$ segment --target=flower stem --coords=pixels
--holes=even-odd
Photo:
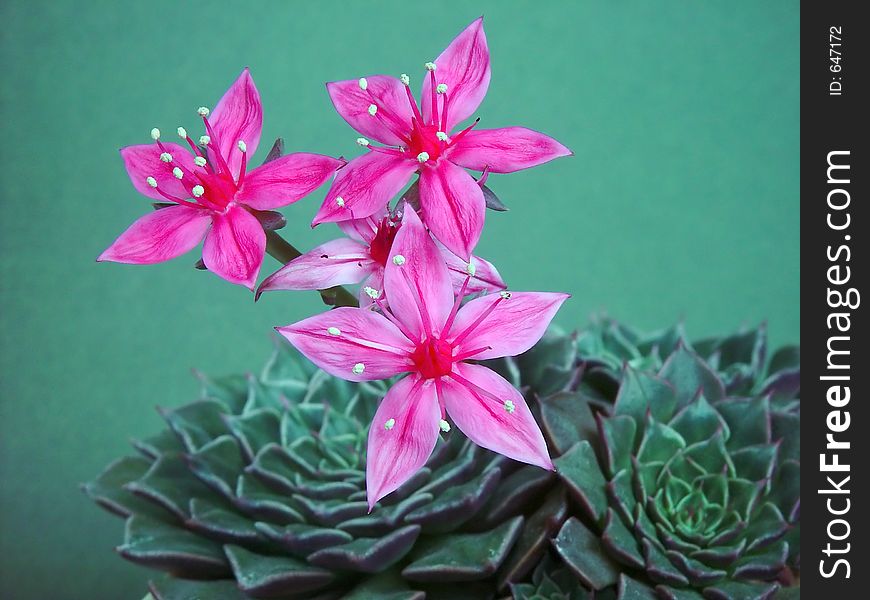
[[[292,260],[300,256],[301,252],[277,233],[275,230],[266,232],[267,245],[266,246],[266,252],[285,265]],[[325,304],[336,307],[359,307],[357,298],[343,286],[335,286],[330,288],[319,291],[322,299]]]

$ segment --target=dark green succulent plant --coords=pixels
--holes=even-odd
[[[281,341],[260,377],[202,378],[202,398],[181,408],[160,410],[169,428],[153,438],[134,443],[140,454],[118,460],[84,490],[100,504],[127,519],[125,541],[117,550],[129,560],[167,572],[149,585],[156,599],[333,598],[435,599],[496,598],[570,600],[667,597],[761,598],[797,568],[797,440],[799,356],[793,348],[776,354],[766,367],[763,329],[694,344],[693,352],[678,327],[652,336],[642,336],[612,321],[600,321],[578,335],[551,334],[526,354],[490,364],[522,387],[539,417],[560,475],[510,461],[467,442],[457,431],[445,435],[424,470],[367,514],[364,477],[366,429],[386,386],[348,383],[320,372]]]
[[[543,427],[559,457],[554,461],[572,499],[570,514],[551,543],[564,563],[585,587],[600,591],[619,584],[621,574],[632,577],[632,586],[645,591],[647,597],[686,599],[706,597],[740,599],[772,597],[782,583],[790,584],[799,565],[799,408],[796,385],[779,385],[790,376],[791,363],[766,378],[761,357],[758,340],[744,345],[745,354],[733,352],[737,337],[697,345],[712,358],[707,363],[681,340],[668,347],[668,337],[631,357],[644,365],[635,369],[626,358],[612,403],[602,403],[597,387],[580,382],[576,389],[540,398]],[[671,350],[658,369],[657,353],[653,347]],[[635,349],[642,347],[632,339],[625,347]]]

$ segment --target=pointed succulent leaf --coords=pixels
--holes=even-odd
[[[779,585],[775,583],[756,583],[732,580],[730,580],[705,588],[704,593],[704,597],[709,600],[771,600],[779,589]]]
[[[185,575],[189,577],[221,577],[229,574],[229,568],[220,545],[205,538],[170,524],[142,516],[134,515],[126,522],[124,543],[116,549],[123,556],[133,562],[153,568],[165,570],[178,575]]]
[[[653,589],[629,577],[625,573],[619,575],[618,588],[618,593],[617,600],[657,600],[657,595]]]
[[[124,487],[129,483],[137,480],[144,476],[151,466],[151,462],[144,458],[137,456],[125,456],[111,463],[95,480],[82,485],[82,490],[93,500],[108,511],[125,518],[134,514],[141,514],[166,520],[171,515],[159,507],[135,495]]]
[[[408,553],[420,534],[420,525],[409,525],[381,538],[359,538],[345,544],[322,549],[310,555],[307,560],[312,564],[334,570],[350,571],[368,573],[380,572],[390,567],[400,560]]]
[[[554,464],[559,475],[565,483],[570,494],[580,503],[589,517],[598,523],[602,522],[607,506],[607,498],[605,494],[606,482],[600,470],[594,450],[586,440],[574,446],[562,456],[554,460]]]
[[[594,590],[600,590],[616,583],[619,576],[619,567],[609,558],[601,545],[599,537],[591,531],[576,518],[572,517],[566,521],[559,533],[553,541],[554,548],[566,564],[583,583]]]
[[[648,411],[656,420],[665,421],[670,419],[676,407],[676,396],[673,387],[667,381],[647,372],[641,371],[626,367],[623,372],[623,380],[616,398],[613,411],[615,415],[625,415],[633,418],[640,423],[644,422]]]
[[[576,443],[582,440],[594,440],[596,436],[596,426],[592,411],[587,398],[582,393],[574,392],[560,392],[541,399],[542,429],[557,453],[564,453]]]
[[[249,551],[240,546],[228,545],[225,548],[226,555],[230,562],[236,579],[241,590],[254,597],[272,597],[310,592],[324,588],[334,579],[334,575],[328,571],[289,557],[260,555]]]
[[[504,560],[520,533],[523,521],[520,515],[493,530],[478,534],[453,534],[432,540],[425,540],[411,555],[411,562],[402,571],[402,575],[410,581],[431,582],[457,582],[483,579],[493,574]]]
[[[207,581],[194,581],[174,578],[169,578],[150,581],[148,587],[153,600],[249,600],[250,597],[241,592],[234,581],[227,580]]]
[[[723,398],[725,394],[723,383],[702,359],[684,345],[679,345],[675,351],[668,357],[659,374],[663,378],[673,385],[677,392],[677,404],[678,408],[689,404],[700,390],[709,402],[717,402]]]
[[[190,504],[190,510],[191,516],[186,523],[187,527],[205,536],[225,543],[244,544],[254,544],[263,543],[265,539],[256,528],[254,521],[248,519],[236,512],[211,504],[207,501],[194,498]]]
[[[188,468],[186,462],[183,457],[177,454],[162,455],[149,469],[144,476],[125,485],[126,489],[141,497],[152,501],[174,514],[180,519],[184,520],[189,517],[188,509],[189,499],[194,498],[201,498],[209,500],[216,504],[221,504],[221,499],[217,494],[196,478]]]
[[[498,587],[503,588],[508,582],[522,580],[546,552],[551,539],[561,528],[566,519],[568,510],[566,494],[563,489],[556,487],[547,496],[540,506],[529,518],[525,520],[520,535],[507,558],[499,569],[497,576],[499,582]]]

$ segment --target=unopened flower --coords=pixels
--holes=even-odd
[[[468,362],[519,354],[531,348],[540,338],[567,295],[555,293],[512,293],[509,298],[497,293],[475,299],[460,307],[464,292],[454,295],[448,271],[440,252],[413,210],[406,207],[402,226],[397,233],[385,267],[384,288],[390,300],[390,309],[338,308],[277,330],[318,366],[332,375],[353,381],[382,379],[408,373],[389,390],[376,412],[368,440],[367,489],[369,507],[407,481],[427,460],[435,445],[446,416],[476,444],[517,460],[552,470],[546,443],[522,395],[506,380],[485,366]]]
[[[425,221],[435,237],[461,258],[468,260],[480,236],[484,221],[485,201],[481,188],[464,168],[501,174],[528,168],[571,153],[569,149],[546,135],[521,127],[480,130],[473,129],[477,122],[455,133],[451,133],[457,125],[473,114],[485,96],[490,80],[489,54],[481,18],[462,32],[433,63],[427,63],[419,107],[409,88],[410,79],[404,75],[399,79],[382,75],[366,77],[364,87],[356,79],[329,83],[327,87],[335,108],[346,121],[369,140],[376,140],[388,147],[366,144],[368,153],[353,160],[340,171],[313,223],[335,222],[372,215],[383,209],[386,200],[400,192],[416,171],[420,174],[420,201]],[[341,196],[343,203],[335,202]]]
[[[207,132],[200,140],[205,149],[200,149],[181,126],[177,130],[191,149],[161,140],[157,128],[150,132],[155,144],[131,146],[121,149],[121,155],[134,187],[146,197],[173,205],[148,214],[137,220],[97,260],[137,264],[150,264],[168,260],[189,251],[204,238],[203,260],[207,268],[226,280],[253,289],[264,255],[266,239],[263,227],[252,211],[268,210],[293,203],[320,186],[343,164],[341,160],[316,154],[298,153],[284,156],[247,171],[247,156],[255,152],[261,136],[262,110],[259,94],[246,67],[212,111],[202,106],[198,111]]]
[[[384,270],[396,235],[403,224],[388,213],[378,218],[373,216],[362,219],[341,222],[337,225],[350,237],[329,241],[296,258],[263,281],[258,289],[258,294],[272,290],[322,290],[338,285],[361,283],[359,295],[360,306],[367,306],[376,300],[386,301],[383,291]],[[442,258],[447,265],[456,292],[463,288],[467,294],[505,289],[505,285],[494,265],[474,255],[467,263],[439,244]]]

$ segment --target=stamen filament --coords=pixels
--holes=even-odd
[[[454,305],[445,324],[442,334],[445,338],[449,333],[456,315],[460,307],[462,300],[466,294],[467,287],[470,280],[470,275],[464,281],[458,294],[455,299]]]
[[[437,91],[437,83],[434,69],[429,71],[431,82],[431,88],[432,120],[432,124],[437,126],[439,122],[438,112]]]
[[[202,117],[210,140],[209,146],[213,149],[213,153],[218,160],[220,169],[230,175],[232,174],[220,150],[220,139],[215,135],[206,115]]]
[[[451,146],[455,145],[456,143],[470,131],[479,123],[480,119],[479,116],[473,123],[463,130],[458,134],[452,138],[449,144]]]
[[[430,338],[432,337],[432,333],[431,324],[428,312],[422,300],[422,292],[416,284],[416,283],[411,280],[406,269],[399,269],[409,287],[411,288],[412,296],[419,312],[426,336]]]
[[[418,122],[423,123],[422,115],[413,94],[408,86],[406,84],[405,88],[408,99],[415,117]]]
[[[454,346],[458,345],[475,329],[487,318],[504,298],[500,295],[490,306],[486,308],[482,314],[470,325],[455,338],[452,342]]]

